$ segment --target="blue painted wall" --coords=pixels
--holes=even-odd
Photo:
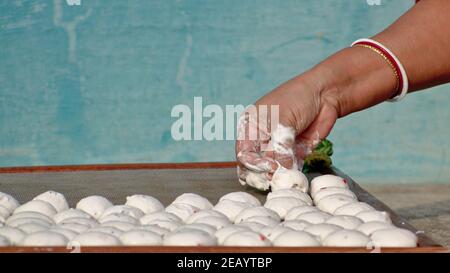
[[[282,82],[303,71],[357,38],[370,36],[383,29],[411,7],[412,1],[381,0],[382,6],[369,6],[365,0],[342,1],[338,0],[226,0],[159,0],[81,0],[81,6],[69,6],[65,0],[2,0],[0,4],[0,166],[134,162],[222,161],[234,159],[233,141],[204,141],[176,142],[171,139],[170,128],[174,120],[169,114],[174,104],[193,105],[193,96],[203,96],[203,104],[249,104]],[[431,91],[412,95],[399,104],[384,104],[341,120],[330,137],[335,143],[335,164],[358,179],[368,182],[450,182],[450,85],[435,88]]]

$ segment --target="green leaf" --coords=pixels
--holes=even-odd
[[[333,153],[333,145],[331,141],[324,139],[317,145],[313,152],[306,157],[304,163],[302,171],[306,173],[314,171],[317,171],[330,168],[332,164],[331,156]]]
[[[326,139],[325,139],[321,141],[314,150],[314,152],[322,153],[327,155],[330,156],[333,154],[333,146],[332,142]]]

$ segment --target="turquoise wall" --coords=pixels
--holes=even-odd
[[[380,6],[369,6],[365,0],[253,0],[186,0],[182,1],[168,0],[81,0],[81,6],[70,6],[63,0],[2,0],[0,6],[0,166],[148,162],[219,161],[234,160],[233,141],[201,141],[177,142],[171,139],[170,128],[175,119],[170,116],[172,107],[180,103],[192,105],[194,96],[203,96],[203,104],[250,104],[266,92],[358,38],[372,35],[389,25],[413,4],[408,0],[382,0]],[[335,164],[361,181],[370,182],[450,182],[450,92],[447,84],[427,92],[411,95],[398,104],[387,103],[340,120],[330,138],[335,144]]]

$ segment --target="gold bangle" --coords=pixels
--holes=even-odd
[[[397,80],[397,82],[395,90],[398,90],[400,82],[400,78],[396,69],[392,62],[387,58],[383,52],[376,48],[370,45],[362,44],[356,44],[353,46],[358,46],[368,48],[375,52],[382,57],[385,61],[391,68]]]

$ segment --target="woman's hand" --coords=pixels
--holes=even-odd
[[[262,189],[268,188],[268,181],[279,166],[277,162],[284,167],[289,169],[302,167],[304,159],[317,143],[329,134],[338,117],[337,102],[333,97],[327,95],[320,81],[314,79],[306,74],[295,78],[283,84],[260,99],[255,103],[257,111],[246,111],[242,118],[238,130],[238,139],[236,143],[236,153],[239,165],[238,170],[239,178],[242,184],[247,183]],[[268,109],[273,110],[266,115],[261,115],[261,109]],[[253,130],[258,133],[256,138],[251,138],[249,134]],[[278,113],[273,113],[274,109],[279,109]],[[249,177],[258,181],[248,181]]]
[[[256,102],[256,107],[260,109],[266,107],[279,106],[278,122],[274,122],[269,118],[260,115],[256,112],[248,112],[241,117],[238,129],[238,139],[236,143],[236,155],[238,162],[238,172],[241,183],[264,189],[269,189],[268,181],[280,164],[287,168],[298,168],[306,154],[322,139],[329,134],[337,118],[362,110],[387,100],[397,94],[397,79],[390,66],[380,56],[369,49],[360,47],[342,49],[307,72],[287,82],[266,95]],[[409,92],[444,83],[450,82],[450,22],[448,12],[450,8],[450,0],[435,0],[433,1],[421,1],[387,29],[372,38],[383,44],[396,54],[402,63],[408,76]],[[248,131],[258,132],[257,137],[251,137]]]
[[[286,168],[298,168],[302,167],[303,160],[321,140],[328,136],[337,119],[351,113],[367,108],[390,98],[395,94],[396,78],[384,60],[366,48],[356,47],[343,49],[305,73],[283,84],[260,99],[255,104],[258,109],[277,105],[279,110],[278,123],[270,120],[271,115],[261,116],[258,111],[248,111],[241,117],[238,129],[238,139],[236,143],[236,154],[238,162],[238,174],[241,184],[247,184],[262,190],[268,190],[272,175],[280,165]],[[257,137],[253,138],[248,134],[253,131],[258,132]]]

